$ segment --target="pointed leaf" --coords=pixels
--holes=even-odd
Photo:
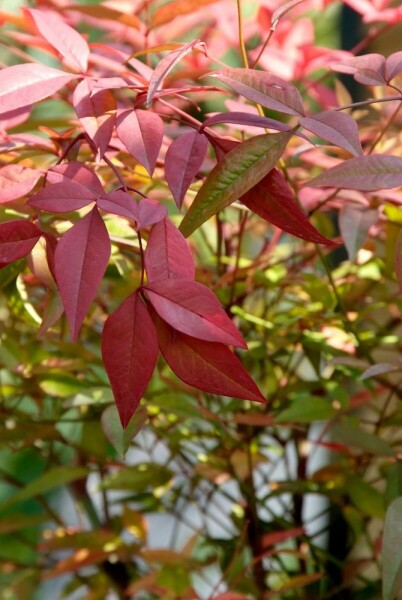
[[[356,156],[364,154],[363,152],[359,138],[357,125],[354,119],[350,116],[344,113],[335,111],[327,111],[308,117],[304,117],[300,119],[299,123],[307,130],[327,141],[346,150]]]
[[[127,218],[131,221],[136,222],[138,217],[137,203],[130,194],[121,190],[117,190],[103,195],[103,198],[99,198],[97,205],[98,207],[106,212]]]
[[[386,85],[385,70],[385,59],[383,55],[371,53],[366,55],[348,58],[343,61],[332,65],[333,69],[339,72],[353,75],[355,80],[365,85]]]
[[[92,90],[92,85],[89,80],[83,80],[76,86],[73,96],[73,105],[81,124],[91,140],[92,140],[99,152],[99,158],[102,158],[109,145],[115,124],[116,102],[112,93],[107,89]]]
[[[350,205],[345,205],[340,209],[338,216],[340,232],[346,248],[350,260],[354,260],[358,251],[366,240],[370,228],[378,219],[378,211],[374,209],[369,209],[365,207]]]
[[[161,118],[156,114],[150,111],[138,110],[128,110],[119,114],[116,124],[117,135],[130,153],[147,171],[151,177],[155,168],[160,148],[162,144],[164,127]]]
[[[207,138],[196,130],[182,135],[172,142],[168,149],[165,159],[165,172],[166,180],[172,193],[177,206],[181,208],[185,195],[193,179],[199,170],[204,160],[208,145]]]
[[[63,6],[63,10],[68,11],[75,11],[95,19],[104,20],[109,20],[115,23],[119,23],[136,29],[140,29],[142,25],[141,21],[133,13],[129,14],[103,5],[85,4],[80,5],[75,3],[74,4]]]
[[[149,198],[144,198],[140,200],[137,206],[137,229],[142,229],[159,222],[164,219],[167,215],[167,211],[166,207],[162,205],[157,201],[153,199]]]
[[[202,8],[204,6],[217,2],[217,0],[176,0],[163,5],[157,8],[153,14],[151,25],[152,28],[168,23],[178,16],[192,13],[198,9]]]
[[[150,79],[146,102],[147,109],[150,105],[156,92],[162,85],[164,79],[177,64],[189,53],[196,47],[202,47],[205,45],[199,40],[197,39],[183,45],[180,49],[171,52],[159,62]]]
[[[190,250],[185,239],[179,231],[170,220],[166,218],[153,226],[149,237],[145,254],[145,266],[149,283],[167,279],[178,279],[193,280],[195,275],[194,261]]]
[[[33,63],[8,67],[0,71],[0,113],[4,113],[18,108],[27,106],[37,102],[53,94],[70,81],[76,78],[77,75],[48,67],[44,65]]]
[[[128,297],[106,321],[102,336],[102,355],[105,366],[112,388],[123,429],[126,428],[140,401],[145,391],[154,370],[159,352],[155,327],[143,300],[138,291]]]
[[[90,52],[88,45],[81,35],[63,21],[61,17],[55,13],[48,11],[43,11],[35,9],[27,9],[40,33],[47,42],[52,46],[73,66],[79,71],[85,73],[87,69]]]
[[[376,377],[380,375],[396,372],[402,370],[402,364],[397,365],[390,363],[377,363],[372,365],[365,370],[359,379],[364,380]]]
[[[304,113],[302,97],[296,87],[292,84],[268,72],[242,68],[228,68],[209,75],[215,77],[230,87],[239,94],[248,99],[270,109],[294,115],[303,115]]]
[[[145,424],[148,418],[148,414],[145,408],[139,406],[127,425],[126,429],[123,429],[121,423],[118,411],[116,405],[109,405],[103,412],[101,416],[101,424],[106,437],[115,449],[122,459],[124,458],[127,451],[128,450],[133,439],[139,432]]]
[[[22,220],[16,220],[0,224],[0,267],[4,266],[21,258],[26,256],[36,244],[43,233],[31,222]]]
[[[180,230],[186,238],[196,229],[212,216],[239,198],[253,187],[269,173],[283,153],[288,142],[294,130],[287,132],[257,136],[239,144],[232,150],[226,154],[210,173],[199,191],[181,223]]]
[[[386,60],[385,65],[385,77],[388,83],[390,81],[402,72],[402,51],[400,51],[390,55]]]
[[[97,197],[104,194],[103,186],[94,171],[87,167],[82,163],[72,161],[70,162],[57,165],[48,170],[47,175],[47,181],[52,184],[65,182],[68,183],[72,180],[76,183],[80,184],[92,191]]]
[[[387,511],[385,521],[382,548],[383,595],[384,600],[394,600],[398,595],[402,587],[402,529],[401,525],[402,521],[402,498],[398,498],[391,503]]]
[[[50,327],[54,325],[64,312],[62,300],[60,294],[55,290],[49,290],[47,298],[45,302],[45,306],[40,327],[38,331],[38,337],[42,337]]]
[[[265,129],[271,129],[279,131],[288,131],[292,128],[290,126],[277,120],[249,113],[238,112],[234,111],[235,112],[221,113],[213,116],[206,119],[203,123],[201,130],[218,123],[230,123],[264,128]]]
[[[163,321],[155,316],[157,324],[158,340],[161,351],[166,361],[174,373],[183,381],[189,385],[209,393],[238,398],[253,400],[259,402],[267,402],[264,398],[238,358],[224,344],[208,342],[188,336],[175,330]]]
[[[96,201],[97,197],[91,190],[78,183],[68,180],[62,183],[57,183],[47,186],[41,190],[30,199],[27,204],[48,212],[59,213],[65,213],[77,210],[91,203]]]
[[[323,236],[312,226],[303,210],[298,203],[291,188],[282,174],[278,169],[274,168],[270,172],[264,179],[246,193],[240,199],[250,210],[266,220],[284,231],[302,239],[316,243],[331,244],[332,242]]]
[[[382,189],[388,189],[402,186],[402,158],[388,155],[368,155],[347,160],[329,169],[303,185],[310,187],[336,187],[364,191],[374,191]]]
[[[110,257],[111,247],[108,233],[96,207],[62,236],[58,243],[55,254],[55,269],[57,282],[70,328],[72,339],[76,340],[81,325],[91,303],[94,298],[107,266]]]
[[[176,279],[153,281],[144,290],[153,307],[160,317],[175,329],[199,339],[233,345],[243,348],[247,348],[246,343],[240,333],[226,314],[213,292],[201,284],[191,281]]]
[[[9,164],[0,168],[0,204],[12,201],[22,197],[29,193],[35,186],[41,174],[40,169],[33,169],[17,164]]]

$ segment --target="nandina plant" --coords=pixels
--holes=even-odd
[[[330,266],[336,251],[343,242],[352,263],[371,230],[379,233],[386,219],[400,223],[395,211],[401,199],[396,189],[402,185],[402,157],[393,131],[401,102],[402,53],[354,55],[379,36],[385,26],[374,27],[355,51],[343,52],[314,45],[311,20],[303,14],[311,3],[289,2],[282,6],[257,3],[246,41],[240,1],[229,9],[238,23],[227,25],[219,2],[145,2],[120,8],[119,3],[72,4],[48,0],[23,9],[16,15],[0,13],[13,64],[0,70],[1,188],[0,260],[5,287],[17,278],[31,315],[41,315],[39,333],[44,344],[68,326],[75,349],[65,349],[71,375],[79,377],[80,364],[69,363],[77,351],[82,362],[99,346],[124,433],[118,429],[110,411],[102,414],[103,429],[121,455],[146,418],[144,396],[152,398],[149,415],[163,411],[165,388],[195,396],[201,418],[216,420],[215,440],[229,428],[205,479],[217,486],[228,475],[238,480],[242,501],[229,496],[239,507],[232,520],[241,529],[236,545],[221,561],[222,579],[234,593],[219,596],[220,582],[210,593],[222,598],[262,597],[272,589],[292,599],[303,585],[321,598],[350,581],[333,573],[336,559],[316,559],[316,549],[304,526],[301,496],[307,474],[299,423],[332,419],[345,441],[337,445],[320,438],[319,444],[352,460],[353,437],[336,410],[352,411],[359,400],[347,408],[339,387],[333,388],[317,364],[336,359],[342,369],[363,368],[365,379],[381,377],[380,387],[396,394],[394,385],[382,377],[401,368],[398,364],[378,361],[362,338],[346,294],[354,285],[352,271],[334,277]],[[153,558],[167,570],[146,583],[138,575],[132,556],[150,558],[136,547],[145,540],[143,517],[131,514],[128,505],[117,527],[119,532],[136,522],[138,542],[129,546],[109,535],[101,548],[86,541],[89,554],[79,557],[80,537],[76,537],[74,559],[58,562],[50,574],[57,575],[97,563],[121,595],[126,590],[193,598],[192,582],[181,572],[183,586],[169,580],[166,555]],[[251,448],[264,443],[253,428],[291,423],[290,441],[297,446],[299,487],[296,491],[291,519],[280,515],[272,532],[257,510],[259,499],[252,470],[265,457]],[[209,10],[238,38],[241,61],[226,65],[221,40],[207,27],[189,42],[171,42],[168,28],[177,26],[177,37]],[[288,347],[302,347],[321,383],[311,388],[313,412],[296,408],[298,359]],[[286,581],[268,578],[270,547],[296,538],[301,570],[289,567]],[[75,480],[75,494],[89,501],[79,481],[87,476],[88,459],[101,451],[91,448],[79,455],[78,466],[42,481],[43,491]],[[360,495],[378,491],[368,483],[343,475],[339,498],[350,488],[352,509],[361,509]],[[341,82],[333,82],[336,71],[351,76],[375,97],[353,102]],[[353,3],[370,21],[391,24],[399,20],[399,9],[391,7],[365,14],[365,6]],[[265,364],[260,328],[277,332],[277,347],[268,347],[273,365],[256,370],[255,362]],[[394,460],[397,450],[362,436],[359,448]],[[313,295],[317,292],[316,303],[328,302],[329,322],[320,322],[320,339],[315,334]],[[228,398],[254,401],[263,406],[248,416],[245,408],[237,409],[232,423]],[[293,314],[294,290],[309,295],[311,312]],[[395,592],[400,560],[386,579],[385,596],[390,600]],[[279,284],[275,300],[261,277],[281,282],[281,263],[290,278]],[[296,29],[309,41],[295,46],[290,59],[285,49]],[[318,259],[329,283],[322,287],[310,278]],[[251,568],[251,584],[244,590],[235,562]],[[166,485],[171,475],[156,470],[144,484]],[[131,489],[122,476],[105,480],[104,488]],[[402,281],[399,241],[393,248],[397,281]],[[42,493],[39,485],[19,497],[20,501]],[[381,518],[377,497],[367,516]],[[41,544],[45,552],[58,549],[54,538]],[[117,562],[124,574],[106,564],[113,551]],[[105,386],[97,364],[91,371],[95,381]],[[112,533],[113,522],[104,496],[106,523]],[[339,406],[322,402],[322,396],[333,393]],[[248,235],[251,259],[241,256]],[[165,374],[159,354],[177,378]],[[168,436],[165,422],[158,432],[160,440]],[[52,385],[42,383],[37,387],[51,395]],[[242,543],[251,549],[252,559],[242,554]],[[281,244],[298,245],[281,255]],[[364,111],[377,110],[375,124]],[[101,453],[101,478],[108,461]],[[197,569],[204,568],[209,560],[198,558]],[[310,558],[302,556],[307,537]],[[330,220],[338,213],[339,232]],[[349,338],[333,342],[342,331]],[[247,360],[247,337],[253,354]],[[180,555],[172,562],[179,573]],[[49,439],[60,441],[53,428]],[[53,117],[43,116],[49,106]],[[177,450],[173,436],[168,445]],[[41,359],[31,358],[37,369]],[[278,447],[285,447],[278,433]],[[362,304],[370,305],[369,293]]]

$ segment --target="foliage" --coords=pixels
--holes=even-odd
[[[399,546],[401,481],[399,425],[401,421],[399,340],[402,280],[400,195],[402,164],[399,114],[402,97],[402,52],[378,53],[378,43],[402,18],[401,9],[388,2],[348,1],[368,25],[358,46],[348,52],[328,46],[322,22],[336,23],[341,6],[330,1],[254,2],[197,0],[66,3],[60,0],[39,0],[14,12],[0,11],[2,40],[8,47],[0,77],[0,221],[1,422],[0,587],[7,598],[43,598],[48,582],[60,582],[60,598],[203,598],[237,600],[252,598],[381,598],[380,546],[384,528],[383,598],[391,600],[398,594],[402,567]],[[354,102],[342,80],[352,77],[362,87]]]

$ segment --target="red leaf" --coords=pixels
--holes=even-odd
[[[40,169],[33,169],[17,164],[9,164],[0,168],[0,204],[12,201],[22,197],[29,193],[35,186],[41,174]]]
[[[137,229],[142,229],[150,225],[152,225],[164,219],[167,215],[167,209],[157,201],[153,199],[149,198],[144,198],[140,200],[137,206]]]
[[[303,115],[304,113],[302,98],[296,87],[292,84],[268,72],[242,68],[227,68],[222,71],[210,74],[209,76],[215,77],[230,87],[244,97],[265,107],[281,112],[294,115]]]
[[[90,169],[83,164],[72,160],[71,162],[57,165],[48,170],[47,175],[47,181],[52,184],[64,182],[69,183],[71,179],[76,183],[80,184],[92,191],[97,196],[104,194],[103,186],[93,170]]]
[[[177,206],[180,209],[186,193],[193,179],[199,170],[204,160],[208,145],[206,137],[197,131],[193,131],[182,135],[172,142],[166,154],[165,161],[165,172],[166,180],[171,190]]]
[[[343,148],[355,156],[362,155],[363,152],[359,138],[357,125],[354,119],[347,114],[335,111],[326,111],[312,116],[301,118],[299,122],[305,129],[337,146]]]
[[[171,52],[159,62],[150,79],[146,102],[147,109],[149,107],[156,92],[162,84],[164,79],[174,67],[179,62],[190,52],[197,47],[203,47],[204,45],[200,40],[196,39],[184,45],[179,49]]]
[[[320,234],[310,223],[307,217],[296,200],[292,190],[282,174],[278,169],[274,168],[265,178],[239,199],[252,211],[269,222],[283,230],[295,236],[308,241],[325,244],[332,244],[332,242]]]
[[[99,158],[102,158],[109,145],[115,124],[116,103],[113,94],[107,89],[99,89],[94,91],[90,80],[83,80],[77,86],[74,91],[73,98],[73,105],[82,126],[99,151]]]
[[[117,190],[108,194],[98,200],[98,207],[107,212],[121,216],[135,222],[137,231],[141,229],[158,222],[166,217],[167,209],[156,201],[149,198],[142,199],[138,204],[127,192]]]
[[[175,329],[193,337],[204,340],[237,346],[243,348],[247,348],[245,340],[224,311],[217,298],[211,290],[199,283],[187,280],[173,279],[152,281],[144,290],[153,307],[160,317]]]
[[[327,170],[308,182],[303,186],[314,187],[336,187],[364,191],[374,191],[382,189],[388,189],[402,186],[402,158],[389,155],[368,155],[347,160]]]
[[[304,530],[301,526],[300,528],[288,529],[289,530],[276,531],[263,535],[261,541],[263,549],[265,549],[271,546],[274,546],[287,540],[296,538],[304,534]]]
[[[97,197],[91,190],[78,183],[71,180],[66,180],[65,182],[52,184],[42,189],[29,200],[27,204],[48,212],[59,213],[65,213],[77,210],[91,203],[96,201]]]
[[[152,176],[163,140],[163,123],[160,117],[156,114],[150,111],[138,110],[128,110],[119,114],[117,118],[116,128],[118,136],[132,156],[146,169],[150,176]]]
[[[19,220],[0,223],[0,268],[21,258],[26,256],[33,248],[41,237],[42,233],[34,224],[28,221]]]
[[[96,207],[62,236],[58,243],[55,254],[55,267],[56,277],[73,340],[76,340],[81,325],[91,303],[94,298],[107,266],[111,250],[109,235]]]
[[[128,297],[106,321],[102,336],[102,355],[104,363],[112,388],[123,429],[127,426],[143,395],[154,370],[159,352],[155,327],[146,307],[138,291]]]
[[[265,403],[266,401],[238,358],[223,344],[209,342],[194,338],[178,332],[156,316],[159,346],[166,361],[174,373],[185,383],[209,393],[232,397],[252,400]]]
[[[145,253],[145,266],[149,283],[167,279],[176,279],[193,280],[195,275],[194,261],[190,250],[184,237],[168,218],[166,218],[153,226],[148,241]]]
[[[62,20],[56,13],[34,9],[27,9],[40,33],[46,41],[58,51],[74,68],[83,73],[87,70],[90,51],[88,45],[82,36]]]
[[[0,71],[0,113],[3,113],[33,104],[53,94],[70,81],[76,78],[77,75],[58,70],[44,65],[33,63],[7,67]]]

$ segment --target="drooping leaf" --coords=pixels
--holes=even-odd
[[[209,342],[188,336],[173,329],[166,323],[155,316],[157,323],[158,340],[161,351],[166,361],[174,373],[183,381],[189,385],[209,393],[262,402],[266,401],[238,358],[223,344]]]
[[[239,144],[232,150],[225,155],[209,174],[182,221],[180,229],[186,238],[196,229],[212,216],[245,194],[268,174],[281,156],[294,131],[257,136]]]
[[[402,185],[402,157],[387,155],[368,155],[347,160],[329,169],[303,185],[313,187],[336,187],[364,191],[373,191],[398,187]]]
[[[382,547],[382,563],[383,585],[382,590],[384,600],[394,600],[397,596],[402,587],[402,530],[401,526],[402,518],[402,498],[396,498],[389,507],[386,513]]]
[[[144,259],[148,282],[151,283],[161,280],[168,279],[178,279],[193,280],[195,275],[194,261],[190,250],[185,239],[179,231],[170,220],[166,218],[153,226],[148,241]]]
[[[279,131],[288,131],[292,128],[285,123],[266,117],[249,113],[238,112],[234,111],[234,112],[221,113],[208,118],[203,122],[201,130],[212,125],[220,123],[228,123],[237,124],[276,130]]]
[[[268,72],[242,68],[228,68],[209,75],[215,77],[230,87],[239,94],[248,99],[270,109],[294,115],[304,115],[303,101],[299,92],[294,85],[279,77]]]
[[[165,78],[176,65],[189,53],[196,47],[203,47],[203,43],[197,39],[182,45],[180,49],[175,50],[171,52],[159,62],[150,79],[149,84],[146,102],[147,109],[151,105],[154,95],[161,86]]]
[[[0,71],[0,114],[33,104],[53,94],[70,81],[76,78],[77,75],[59,70],[44,65],[33,63],[16,65],[5,68]]]
[[[339,72],[353,75],[355,80],[365,85],[386,85],[385,70],[385,57],[380,54],[372,53],[366,55],[348,58],[339,63],[333,64],[332,68]]]
[[[179,279],[165,279],[151,282],[144,290],[153,307],[160,317],[175,329],[198,339],[226,344],[230,344],[243,348],[248,348],[240,333],[226,314],[213,292],[201,284],[191,281]]]
[[[48,170],[47,175],[47,181],[52,184],[65,182],[69,183],[71,180],[82,185],[92,191],[97,196],[104,194],[103,186],[94,171],[86,166],[85,164],[73,161],[57,165]]]
[[[38,227],[29,221],[21,220],[16,220],[0,224],[0,267],[4,266],[21,258],[26,256],[32,249],[38,241],[42,234]]]
[[[145,168],[150,175],[153,173],[162,143],[164,129],[162,120],[158,115],[150,111],[138,110],[125,110],[117,116],[116,129],[118,136],[132,156]]]
[[[20,108],[3,113],[0,116],[0,130],[6,131],[23,123],[29,118],[32,108],[33,107],[28,105]]]
[[[216,2],[218,0],[175,0],[157,8],[153,14],[151,24],[152,28],[166,24],[178,16],[192,13],[198,9],[202,8],[202,7]]]
[[[55,266],[56,278],[70,328],[72,339],[76,340],[81,325],[85,317],[89,307],[96,294],[109,260],[111,249],[109,235],[96,207],[62,236],[58,243],[55,254]]]
[[[27,9],[40,33],[48,43],[52,46],[74,67],[84,74],[87,70],[90,51],[87,43],[81,35],[63,21],[63,19],[56,13],[34,9]]]
[[[47,186],[41,190],[30,199],[27,204],[48,212],[59,213],[65,213],[77,210],[96,201],[97,197],[90,189],[77,182],[71,180],[67,180],[61,183],[57,183]]]
[[[106,89],[94,89],[89,80],[85,79],[78,84],[75,89],[73,95],[73,105],[82,126],[98,150],[98,157],[102,158],[109,145],[115,124],[116,102],[114,97],[110,90]]]
[[[185,195],[193,179],[199,170],[204,160],[208,146],[208,142],[206,137],[195,130],[195,131],[183,134],[173,141],[169,147],[165,159],[165,174],[166,180],[172,193],[177,206],[181,208]]]
[[[341,112],[333,111],[326,111],[314,115],[311,117],[304,117],[300,119],[299,123],[306,129],[321,138],[329,142],[346,150],[356,156],[362,155],[363,152],[359,138],[357,125],[355,121],[351,116]]]
[[[385,77],[388,82],[390,81],[402,72],[402,50],[392,54],[386,59],[385,66]]]
[[[33,169],[17,164],[11,164],[0,167],[0,204],[15,200],[24,196],[34,188],[41,174],[40,169]]]
[[[120,456],[123,459],[133,439],[143,427],[148,418],[148,414],[145,408],[141,407],[138,407],[127,425],[126,429],[123,429],[121,423],[117,408],[115,405],[109,405],[103,412],[101,416],[101,421],[102,427],[107,438]]]
[[[270,172],[266,177],[246,193],[240,199],[249,209],[277,227],[295,236],[308,241],[324,244],[331,244],[332,242],[320,234],[309,221],[306,215],[298,203],[291,188],[282,174],[278,169],[274,168]]]
[[[354,260],[358,251],[366,240],[370,227],[378,220],[378,211],[374,209],[369,209],[365,207],[361,207],[347,204],[340,209],[338,219],[340,232],[344,242],[350,260]]]

